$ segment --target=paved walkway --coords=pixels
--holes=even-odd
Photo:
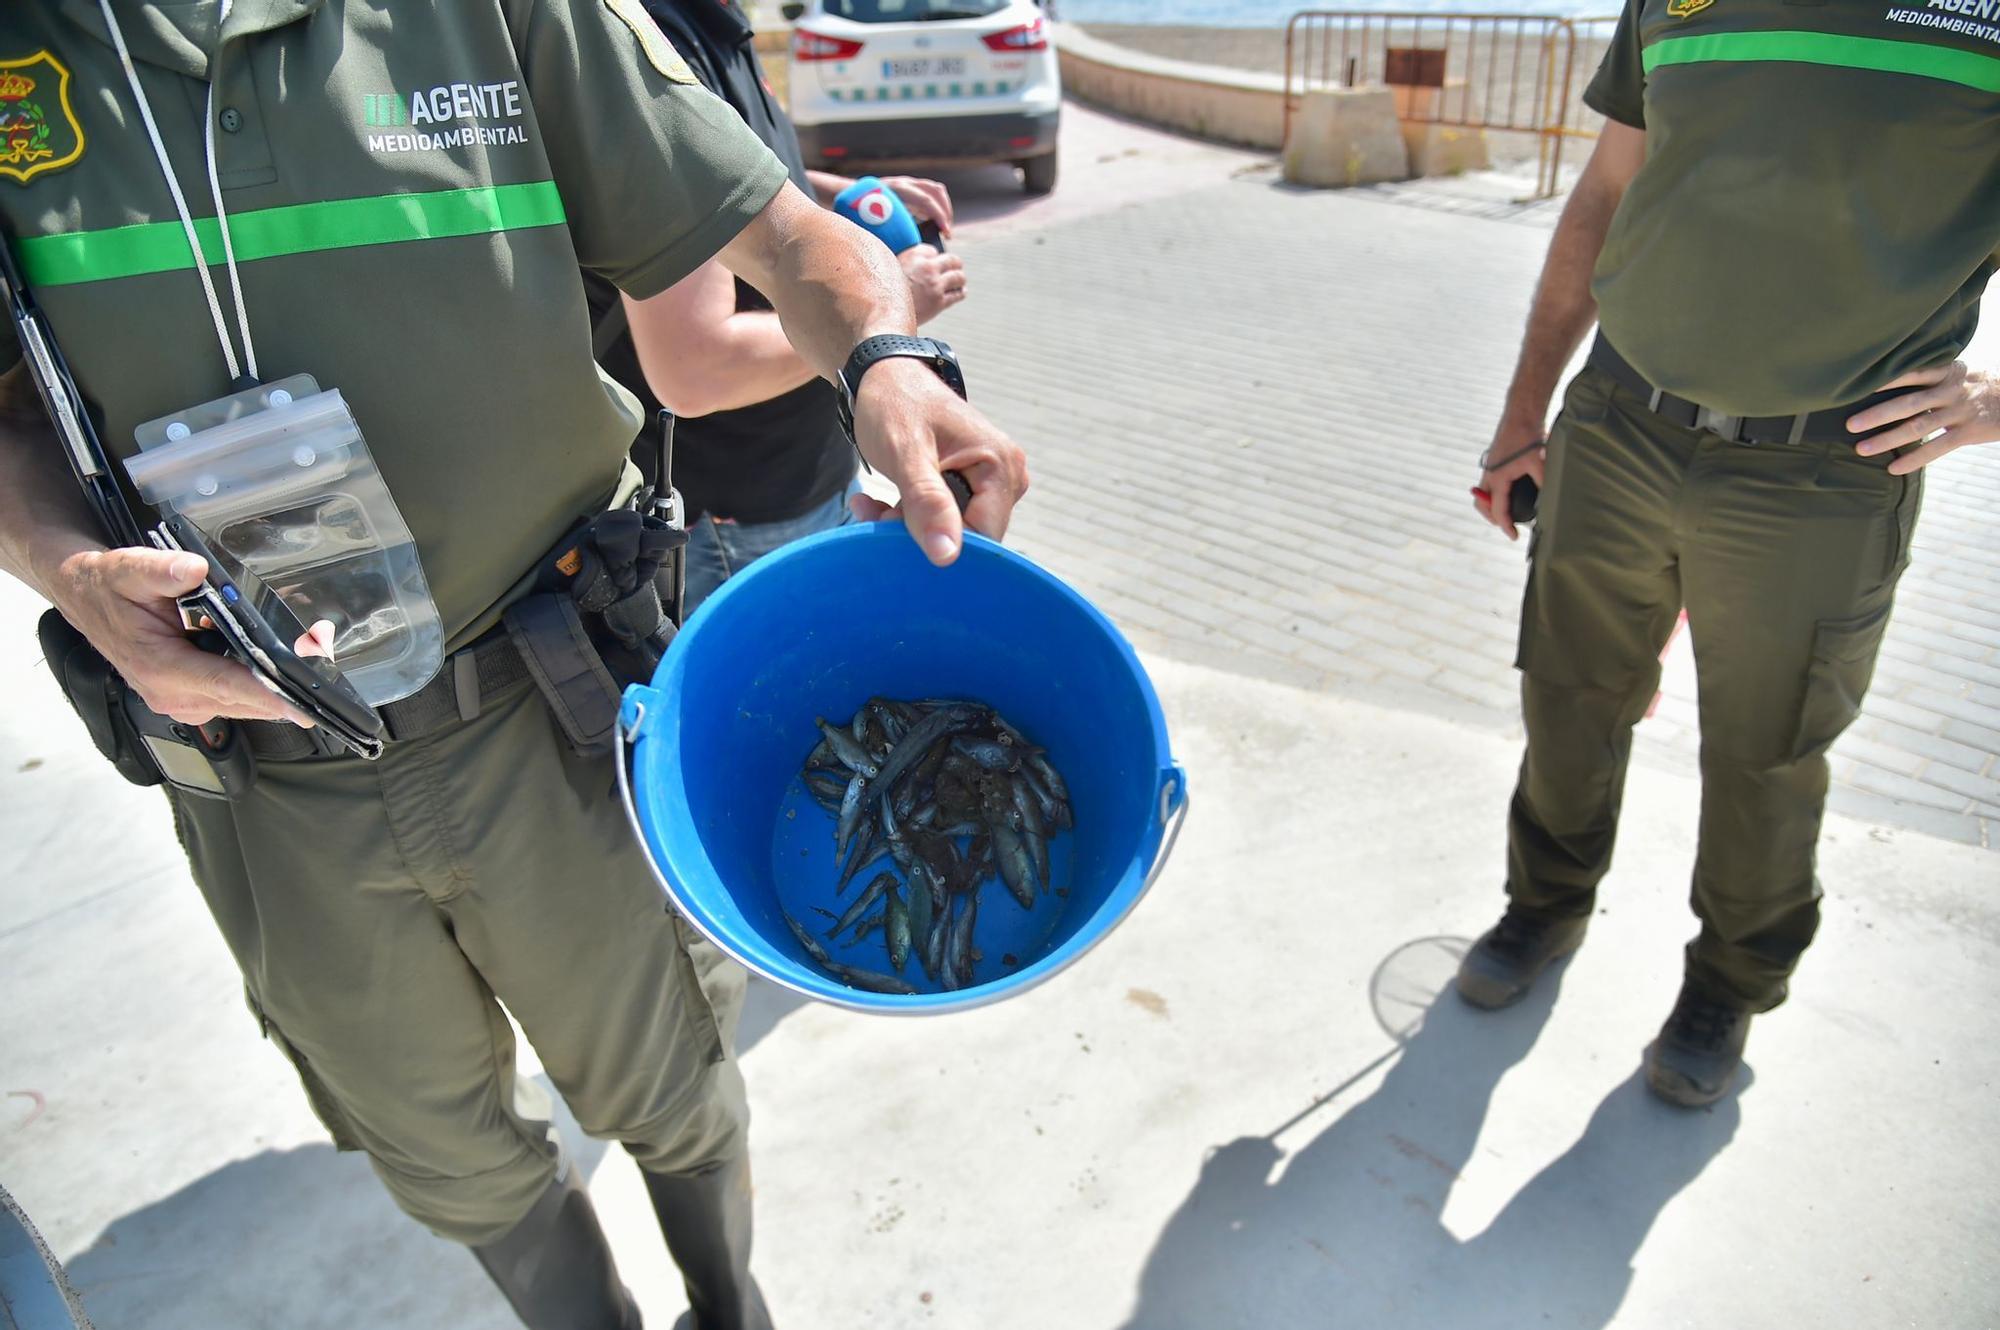
[[[974,396],[1031,447],[1037,487],[1013,538],[1094,596],[1142,643],[1223,667],[1431,711],[1506,732],[1519,723],[1512,657],[1525,555],[1475,518],[1466,495],[1475,455],[1491,432],[1558,205],[1518,206],[1519,183],[1501,176],[1324,194],[1286,189],[1248,155],[1186,166],[1179,178],[1213,183],[1031,231],[969,228],[963,240],[975,296],[935,326],[964,353]],[[2000,479],[2000,448],[1959,454],[1932,472],[1914,558],[1864,718],[1837,749],[1835,808],[1963,841],[2000,847]],[[1693,678],[1684,635],[1670,660],[1659,713],[1641,727],[1640,759],[1690,769],[1697,746]],[[1469,814],[1498,817],[1506,790],[1467,790]],[[1974,351],[2000,362],[2000,335],[1988,334]],[[1094,134],[1119,122],[1071,111]]]

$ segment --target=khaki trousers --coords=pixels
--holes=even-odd
[[[1682,606],[1687,609],[1698,678],[1703,803],[1691,902],[1702,928],[1687,950],[1687,975],[1758,1011],[1777,1005],[1819,919],[1815,853],[1827,787],[1827,749],[1859,712],[1908,553],[1921,499],[1922,476],[1892,477],[1885,458],[1860,459],[1847,440],[1747,447],[1667,422],[1597,369],[1585,369],[1570,385],[1549,445],[1546,485],[1533,541],[1518,655],[1528,744],[1511,810],[1508,891],[1515,905],[1552,915],[1586,915],[1612,856],[1632,731],[1658,688],[1660,653]]]
[[[176,822],[202,891],[244,974],[250,998],[269,1035],[294,1061],[314,1107],[340,1148],[364,1150],[401,1208],[440,1235],[474,1246],[495,1241],[521,1220],[555,1174],[552,1134],[513,1100],[515,1049],[502,1001],[525,1032],[586,1132],[624,1143],[646,1171],[667,1175],[699,1171],[743,1154],[748,1112],[743,1081],[732,1054],[745,974],[667,913],[618,803],[610,759],[580,760],[567,751],[533,686],[524,682],[474,719],[390,748],[375,764],[347,758],[262,764],[257,786],[238,804],[175,797]]]

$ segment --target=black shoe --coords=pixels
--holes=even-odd
[[[1523,998],[1543,971],[1554,962],[1576,950],[1585,937],[1588,917],[1555,917],[1509,908],[1497,925],[1478,940],[1463,958],[1457,977],[1457,989],[1463,1000],[1485,1009],[1503,1008]]]
[[[1647,1083],[1655,1094],[1676,1105],[1693,1108],[1712,1104],[1726,1093],[1734,1081],[1742,1061],[1751,1013],[1735,1002],[1688,982],[1646,1058]]]

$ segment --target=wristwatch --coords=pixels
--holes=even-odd
[[[907,357],[924,361],[961,399],[967,396],[964,378],[958,359],[948,344],[936,339],[895,334],[884,334],[865,339],[855,347],[836,379],[837,415],[850,441],[854,440],[854,399],[866,370],[883,359]]]

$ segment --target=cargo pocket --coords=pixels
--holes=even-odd
[[[673,961],[680,979],[681,1000],[684,1004],[686,1024],[704,1061],[711,1065],[727,1060],[731,1050],[724,1038],[722,1020],[717,1008],[717,997],[703,981],[702,968],[696,961],[694,948],[714,950],[711,944],[669,909],[669,916],[676,938]]]
[[[1858,715],[1872,678],[1878,652],[1889,619],[1890,607],[1886,602],[1878,608],[1850,619],[1820,621],[1815,628],[1814,646],[1792,750],[1793,761],[1823,754]]]
[[[337,1151],[354,1152],[364,1149],[339,1104],[320,1079],[308,1060],[269,1019],[254,996],[246,989],[246,1001],[264,1036],[282,1052],[294,1066],[313,1112],[328,1133]]]

